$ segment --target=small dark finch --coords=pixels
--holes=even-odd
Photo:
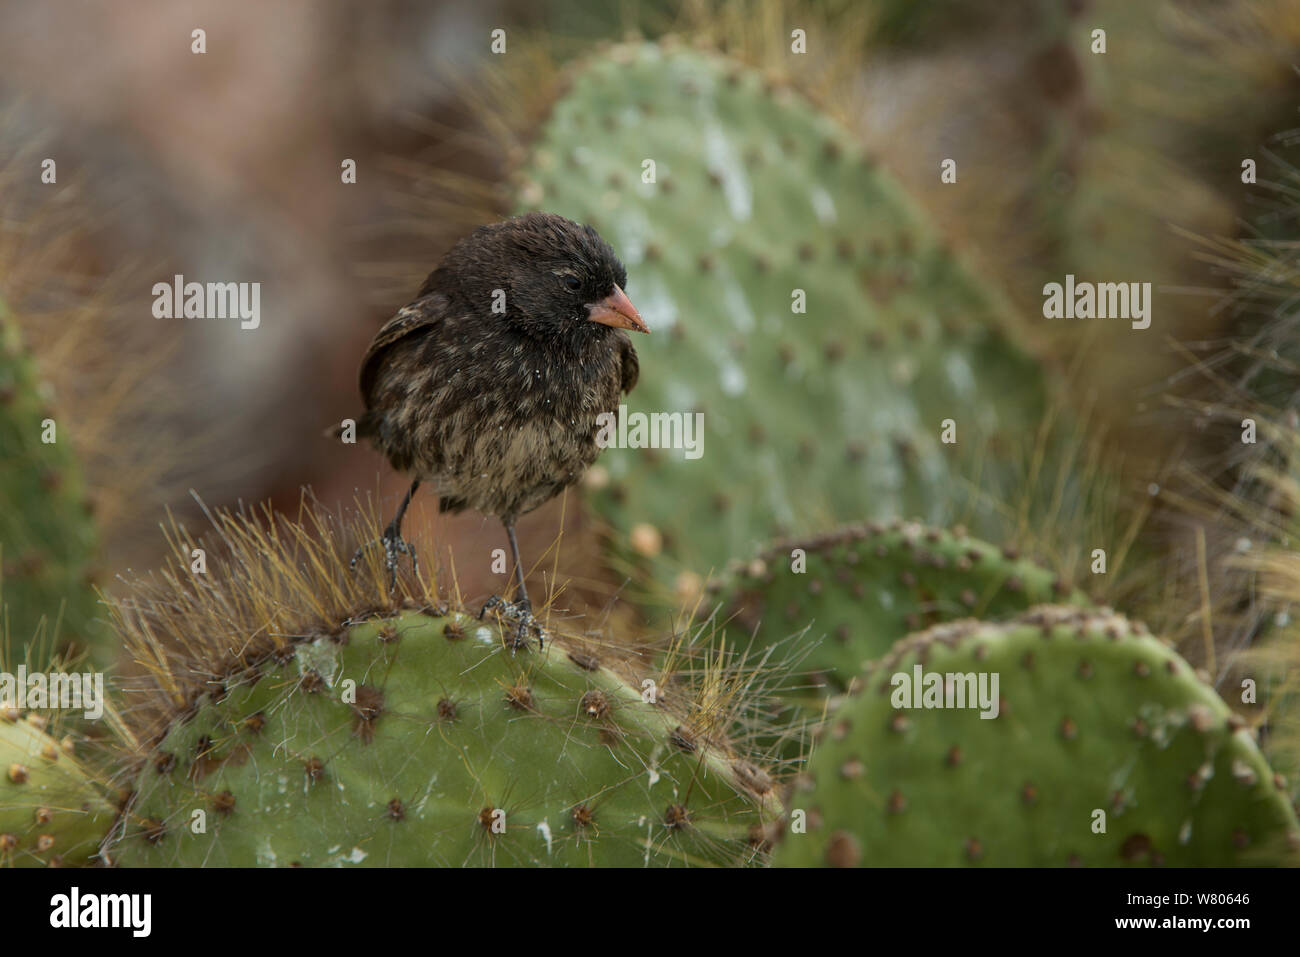
[[[422,481],[434,487],[442,513],[470,508],[503,521],[515,564],[521,625],[533,624],[514,527],[516,520],[578,481],[597,456],[598,415],[617,412],[620,396],[636,385],[639,362],[626,330],[649,331],[624,292],[627,272],[609,245],[592,229],[554,214],[536,212],[478,228],[455,245],[427,279],[416,298],[382,328],[369,347],[360,371],[360,389],[367,408],[357,427],[397,468],[415,479],[381,540],[392,575],[400,554],[416,555],[399,534],[404,512]]]

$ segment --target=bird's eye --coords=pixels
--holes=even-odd
[[[577,291],[581,286],[581,282],[578,277],[572,274],[567,274],[563,277],[563,281],[567,289],[573,291]]]

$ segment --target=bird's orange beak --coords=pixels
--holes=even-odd
[[[650,330],[624,292],[619,286],[615,284],[613,293],[598,302],[588,304],[589,320],[612,327],[629,329],[648,334]]]

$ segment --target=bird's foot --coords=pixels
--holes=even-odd
[[[480,621],[489,610],[504,609],[504,613],[498,613],[501,618],[514,622],[516,626],[510,642],[512,648],[519,649],[527,647],[529,635],[535,635],[539,644],[539,650],[544,647],[544,629],[532,613],[530,601],[526,598],[513,602],[509,602],[494,594],[485,602],[478,615]]]
[[[418,575],[418,559],[414,546],[402,539],[393,529],[386,529],[383,535],[358,547],[350,563],[350,567],[354,572],[358,562],[365,551],[376,545],[382,545],[385,553],[385,565],[390,575],[390,588],[396,588],[397,569],[401,555],[405,554],[411,558],[413,571]]]

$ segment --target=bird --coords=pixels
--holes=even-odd
[[[542,640],[527,592],[515,528],[517,520],[577,482],[599,455],[601,425],[639,381],[639,360],[627,331],[651,331],[626,295],[627,269],[596,229],[549,212],[535,211],[476,228],[449,249],[410,303],[399,310],[376,334],[360,365],[359,384],[366,411],[356,421],[356,431],[413,481],[381,538],[361,546],[352,560],[353,569],[366,548],[381,544],[393,583],[402,554],[418,569],[414,548],[400,537],[404,513],[423,482],[437,493],[439,512],[456,514],[470,508],[500,521],[505,528],[515,568],[516,600],[510,604],[494,594],[479,613],[480,618],[491,607],[506,606],[519,623],[518,639],[531,627]]]

